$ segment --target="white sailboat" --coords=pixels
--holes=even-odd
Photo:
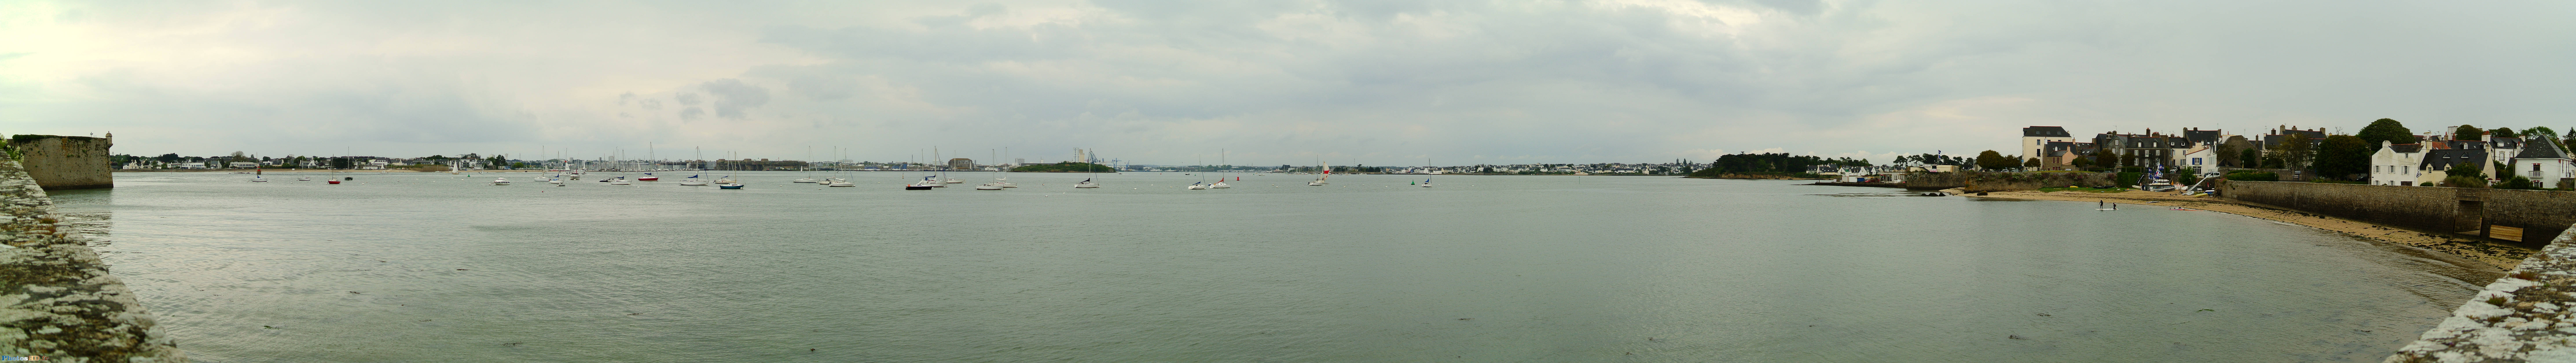
[[[679,182],[680,185],[695,186],[699,186],[710,185],[711,183],[705,180],[699,179],[699,175],[693,175]]]
[[[1217,175],[1219,176],[1218,181],[1210,186],[1209,188],[1231,188],[1225,181],[1227,175],[1221,172]],[[1225,165],[1225,153],[1223,149],[1221,149],[1221,160],[1220,165]]]
[[[491,182],[491,185],[509,185],[512,183],[505,178],[497,178]]]
[[[1418,185],[1421,187],[1432,187],[1431,177],[1427,176],[1425,180]],[[1425,173],[1428,174],[1432,173],[1431,169],[1435,167],[1431,165],[1431,159],[1426,158],[1426,169]]]
[[[1328,165],[1319,160],[1318,177],[1306,185],[1311,186],[1322,186],[1327,185],[1327,179],[1330,175],[1330,171]]]

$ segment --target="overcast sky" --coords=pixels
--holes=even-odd
[[[1012,157],[1055,161],[1081,146],[1137,164],[1214,164],[1222,148],[1232,164],[1418,164],[1654,162],[1748,151],[1865,157],[1882,162],[1894,154],[2012,150],[2021,125],[2060,125],[2079,133],[2201,127],[2244,133],[2283,124],[2356,130],[2374,118],[2395,118],[2420,131],[2439,125],[2576,128],[2576,20],[2576,2],[2282,1],[2151,2],[1601,1],[1150,1],[703,3],[569,2],[57,2],[0,0],[0,133],[81,135],[115,131],[118,153],[416,156],[473,153],[645,156],[648,141],[662,158],[690,158],[694,146],[711,158],[822,158],[837,146],[858,160],[904,161],[936,145],[946,157],[988,158],[988,150],[1009,147]]]

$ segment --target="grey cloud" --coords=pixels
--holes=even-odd
[[[694,121],[703,117],[706,113],[699,107],[691,106],[684,109],[678,112],[676,115],[684,121]]]
[[[674,98],[681,106],[693,106],[698,105],[701,101],[700,96],[694,93],[683,92],[675,95]]]
[[[712,105],[718,118],[742,119],[746,117],[746,110],[767,104],[770,100],[768,90],[762,87],[746,83],[738,79],[728,78],[703,83],[700,87],[714,97]]]

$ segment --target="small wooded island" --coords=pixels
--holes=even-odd
[[[1051,164],[1038,164],[1021,166],[1011,169],[1012,172],[1047,172],[1070,173],[1112,173],[1117,172],[1115,168],[1108,166],[1091,163],[1073,162],[1068,161]]]

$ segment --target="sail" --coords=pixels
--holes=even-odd
[[[1088,183],[1092,181],[1093,180],[1088,178],[1081,182],[1082,183]]]

